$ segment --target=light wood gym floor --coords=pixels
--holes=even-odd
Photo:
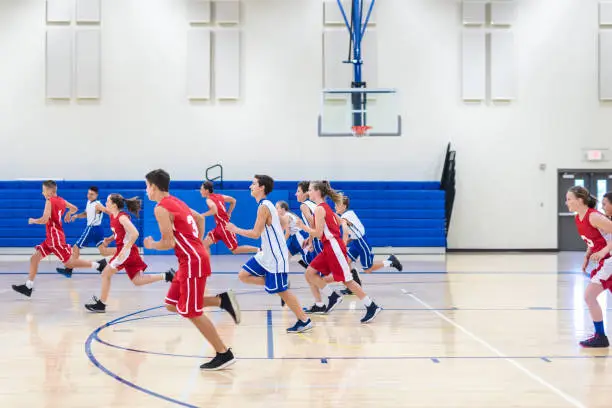
[[[232,347],[239,361],[223,372],[200,372],[199,365],[211,356],[211,349],[189,322],[161,308],[168,284],[160,283],[136,289],[123,274],[115,276],[106,315],[89,314],[82,305],[99,292],[99,275],[90,273],[75,274],[71,280],[55,274],[56,260],[44,261],[31,300],[13,292],[9,285],[26,280],[27,256],[0,256],[0,368],[0,407],[198,407],[472,407],[578,407],[607,408],[611,407],[612,365],[607,350],[582,350],[577,343],[593,330],[582,296],[587,280],[580,272],[581,253],[530,255],[513,254],[491,255],[403,256],[404,273],[384,272],[363,276],[365,291],[385,309],[369,326],[358,323],[364,310],[354,296],[347,296],[337,310],[326,316],[314,316],[315,327],[311,333],[289,336],[284,330],[296,321],[288,309],[282,309],[278,298],[238,282],[236,273],[247,256],[218,256],[213,259],[213,276],[207,284],[211,294],[233,287],[242,308],[242,323],[237,327],[225,312],[208,311],[226,343]],[[304,307],[313,301],[298,264],[292,263],[291,283]],[[160,272],[175,264],[172,257],[145,257],[151,271]],[[608,293],[599,299],[607,310]],[[610,330],[610,320],[605,313],[606,328]]]

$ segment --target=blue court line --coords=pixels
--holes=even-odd
[[[91,349],[91,342],[98,337],[99,332],[108,327],[119,323],[125,318],[164,307],[162,306],[158,306],[151,308],[145,309],[119,317],[97,328],[90,334],[85,342],[85,352],[90,361],[99,369],[106,374],[118,381],[130,387],[147,394],[179,405],[191,408],[198,408],[198,407],[163,395],[137,385],[129,381],[114,373],[101,364],[94,355]]]
[[[272,315],[272,311],[268,309],[267,312],[267,358],[270,359],[274,359],[274,349],[273,332]]]
[[[437,358],[433,358],[432,356],[431,360],[435,363],[440,363],[439,359]]]
[[[546,362],[550,363],[552,362],[549,358],[545,357],[542,357],[541,359]]]
[[[265,357],[240,357],[239,360],[266,360],[270,359],[279,360],[377,360],[432,360],[455,359],[455,360],[464,359],[540,359],[544,361],[554,359],[583,359],[612,358],[612,355],[564,355],[540,356],[536,355],[526,356],[501,356],[497,355],[483,356],[362,356],[310,357],[274,357],[270,358],[269,355]],[[192,355],[157,352],[130,348],[110,343],[99,338],[98,334],[103,329],[110,326],[126,323],[132,321],[172,315],[160,315],[146,316],[130,319],[123,319],[138,313],[137,312],[114,320],[101,327],[93,332],[93,339],[106,346],[125,351],[153,355],[172,357],[204,359],[209,358],[213,356]],[[155,309],[155,308],[144,310],[146,311]]]

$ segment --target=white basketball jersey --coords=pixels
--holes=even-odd
[[[353,210],[349,210],[342,214],[340,218],[347,220],[351,225],[348,226],[349,238],[352,239],[357,239],[361,238],[365,236],[365,228],[358,217]]]
[[[288,258],[288,249],[284,238],[284,234],[277,211],[273,203],[267,199],[263,199],[259,204],[267,207],[271,215],[272,221],[271,225],[265,225],[261,237],[261,251],[256,254],[255,257],[260,265],[267,269],[271,273],[289,273]]]
[[[297,221],[297,217],[295,214],[291,213],[288,212],[287,214],[289,221],[289,233],[290,235],[294,235],[298,233],[301,229],[297,226],[296,219]]]
[[[312,215],[313,215],[314,218],[314,213],[317,206],[314,202],[310,200],[307,200],[302,203],[305,204],[306,204],[310,210]],[[304,223],[307,225],[309,225],[308,221],[304,215],[305,214],[302,214],[302,218]],[[312,227],[314,226],[309,226]]]
[[[99,200],[94,201],[88,201],[86,206],[87,224],[89,226],[98,226],[102,223],[103,212],[96,213],[96,205],[101,204]]]

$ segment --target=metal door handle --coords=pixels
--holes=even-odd
[[[571,217],[575,216],[575,213],[567,212],[563,212],[565,213],[558,213],[559,216],[563,216],[566,217],[573,216]]]

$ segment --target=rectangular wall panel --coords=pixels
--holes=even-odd
[[[187,15],[189,23],[211,23],[211,4],[209,0],[188,0],[187,7]]]
[[[340,28],[328,29],[323,32],[323,71],[324,81],[323,79],[324,88],[351,88],[352,72],[351,64],[344,64],[342,61],[346,60],[348,56],[349,35],[346,29]]]
[[[340,24],[345,25],[344,19],[336,0],[324,0],[324,24]],[[342,0],[341,3],[343,6],[346,16],[350,25],[351,13],[351,8],[352,0]],[[376,2],[372,11],[368,25],[376,25],[376,20],[377,8],[378,4]],[[363,22],[364,22],[372,0],[364,0]]]
[[[486,1],[468,1],[464,0],[462,7],[462,19],[464,25],[484,25],[486,18]]]
[[[51,28],[47,30],[46,39],[46,98],[69,99],[72,95],[72,30],[69,28]]]
[[[604,2],[600,2],[599,7],[599,24],[602,25],[612,25],[612,1],[606,1]]]
[[[211,55],[211,37],[209,29],[192,29],[188,31],[187,46],[187,95],[188,99],[210,99]]]
[[[236,0],[223,0],[221,1],[217,1],[214,3],[215,11],[215,23],[234,24],[238,24],[240,21],[240,2]]]
[[[499,31],[491,33],[491,100],[512,100],[516,98],[514,47],[514,34],[509,31]]]
[[[46,12],[47,22],[56,23],[58,22],[67,23],[72,21],[74,6],[75,5],[74,0],[47,0],[46,5]]]
[[[76,54],[76,97],[83,99],[96,99],[100,98],[101,79],[101,38],[99,29],[81,29],[76,32],[76,42],[75,46]]]
[[[215,41],[214,47],[215,69],[215,97],[218,99],[238,99],[240,95],[240,31],[236,30],[219,30],[214,33]]]
[[[76,5],[76,21],[83,23],[99,23],[101,16],[101,7],[100,0],[77,0]]]
[[[493,1],[491,4],[491,24],[501,26],[509,26],[515,23],[516,10],[516,2],[507,0],[505,1]]]
[[[612,30],[601,30],[599,36],[599,90],[600,100],[612,100]]]
[[[464,31],[462,39],[462,98],[465,100],[484,100],[486,97],[486,36],[485,32]]]

